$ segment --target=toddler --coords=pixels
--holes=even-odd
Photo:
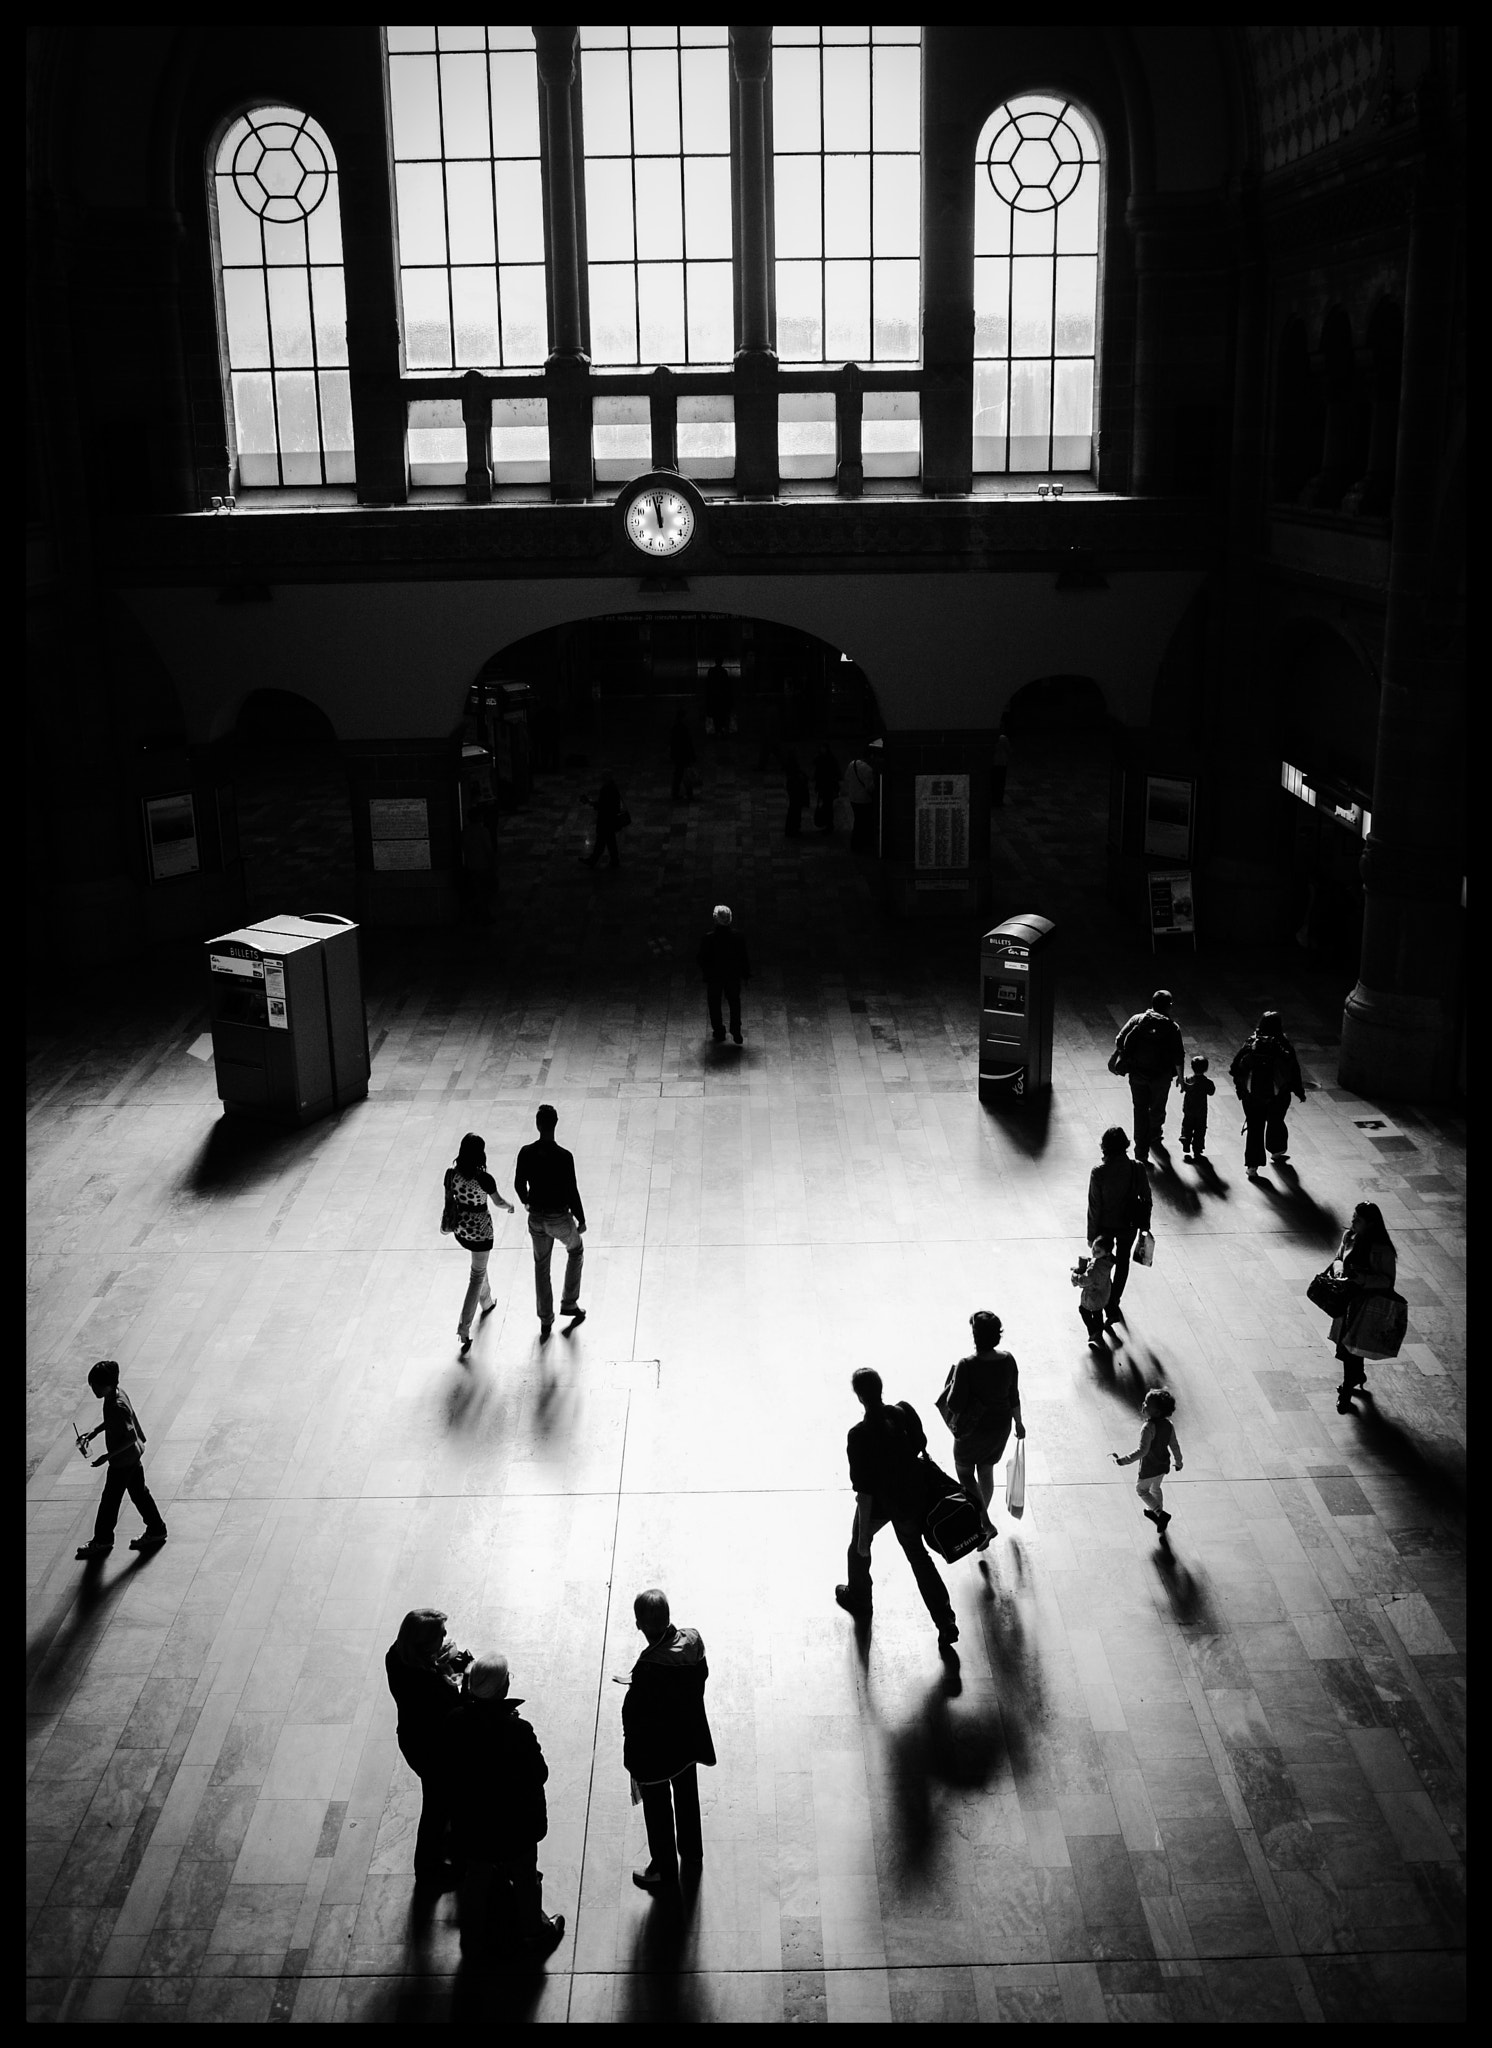
[[[1171,1517],[1163,1506],[1162,1481],[1173,1456],[1178,1472],[1183,1468],[1182,1454],[1171,1419],[1176,1405],[1174,1394],[1163,1388],[1151,1388],[1142,1401],[1142,1412],[1145,1418],[1139,1448],[1127,1456],[1111,1453],[1117,1466],[1126,1466],[1139,1459],[1140,1467],[1136,1490],[1145,1504],[1143,1512],[1163,1534]]]
[[[1208,1111],[1207,1098],[1215,1092],[1215,1084],[1207,1077],[1208,1059],[1203,1055],[1194,1055],[1190,1062],[1191,1072],[1181,1080],[1182,1108],[1181,1141],[1184,1160],[1190,1160],[1194,1154],[1200,1159],[1204,1152]]]
[[[1072,1284],[1080,1289],[1079,1313],[1088,1331],[1090,1347],[1102,1350],[1103,1312],[1111,1296],[1114,1259],[1109,1238],[1097,1236],[1090,1245],[1089,1257],[1080,1257],[1071,1271]]]

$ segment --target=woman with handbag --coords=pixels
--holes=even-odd
[[[487,1170],[484,1139],[470,1132],[463,1137],[454,1163],[444,1176],[445,1202],[441,1227],[470,1253],[470,1274],[457,1326],[462,1358],[470,1351],[473,1315],[479,1308],[483,1319],[496,1307],[486,1273],[493,1244],[493,1225],[487,1202],[489,1195],[502,1210],[512,1213],[515,1205],[501,1198],[495,1181]]]
[[[1364,1306],[1370,1295],[1395,1292],[1396,1252],[1377,1204],[1362,1202],[1355,1207],[1350,1225],[1343,1234],[1331,1272],[1351,1283],[1354,1291],[1351,1300],[1332,1321],[1329,1331],[1344,1372],[1337,1393],[1337,1413],[1350,1414],[1353,1394],[1367,1391],[1364,1353],[1355,1346],[1363,1341],[1359,1326]]]
[[[1120,1317],[1120,1303],[1138,1233],[1150,1230],[1152,1207],[1151,1185],[1143,1166],[1128,1157],[1129,1137],[1121,1127],[1111,1126],[1101,1136],[1101,1162],[1090,1172],[1085,1236],[1088,1243],[1101,1236],[1113,1243],[1114,1263],[1111,1288],[1103,1319],[1111,1327]]]
[[[969,1318],[976,1350],[954,1363],[936,1404],[953,1436],[955,1473],[967,1497],[980,1510],[985,1530],[977,1547],[983,1551],[997,1531],[988,1511],[994,1488],[994,1470],[1014,1428],[1018,1440],[1026,1435],[1021,1415],[1017,1361],[1000,1346],[1003,1330],[1000,1318],[991,1311],[977,1311]]]

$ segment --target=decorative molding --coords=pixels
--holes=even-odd
[[[1253,67],[1260,127],[1262,170],[1266,175],[1345,140],[1367,122],[1374,108],[1384,52],[1382,27],[1373,25],[1357,27],[1245,27],[1243,32]]]
[[[1407,237],[1413,204],[1416,177],[1402,167],[1390,173],[1360,178],[1345,186],[1311,198],[1294,197],[1277,211],[1265,209],[1264,239],[1271,254],[1282,255],[1305,250],[1335,256],[1343,243],[1368,238]]]

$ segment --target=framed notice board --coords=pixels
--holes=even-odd
[[[1158,937],[1190,937],[1194,951],[1196,942],[1192,877],[1189,870],[1153,871],[1148,878],[1149,915],[1153,952]]]

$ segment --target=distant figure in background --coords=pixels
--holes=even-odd
[[[416,1886],[445,1888],[455,1877],[446,1860],[446,1838],[451,1816],[451,1790],[446,1781],[444,1747],[450,1717],[461,1704],[460,1675],[472,1658],[448,1640],[445,1613],[424,1608],[407,1612],[385,1657],[386,1678],[397,1710],[397,1741],[401,1755],[422,1784],[422,1803],[414,1853]]]
[[[551,1105],[541,1104],[534,1114],[539,1138],[518,1151],[514,1175],[515,1193],[526,1208],[535,1270],[536,1305],[542,1339],[547,1339],[552,1329],[554,1310],[550,1270],[554,1242],[564,1244],[567,1254],[560,1313],[571,1319],[567,1335],[586,1318],[578,1300],[585,1252],[581,1240],[587,1224],[576,1181],[573,1155],[554,1141],[558,1113]]]
[[[1215,1085],[1208,1076],[1208,1058],[1199,1054],[1191,1057],[1189,1074],[1181,1080],[1182,1106],[1181,1139],[1183,1159],[1202,1158],[1205,1148],[1208,1117],[1208,1099],[1215,1091]]]
[[[623,815],[622,794],[611,774],[607,773],[602,779],[596,797],[585,799],[596,810],[595,841],[590,856],[581,856],[583,863],[593,868],[598,864],[603,851],[608,853],[608,866],[620,866],[616,837]]]
[[[717,1760],[703,1702],[708,1670],[703,1643],[697,1631],[672,1625],[667,1595],[654,1587],[636,1595],[633,1616],[648,1645],[635,1662],[622,1709],[623,1759],[643,1808],[649,1851],[647,1867],[633,1872],[634,1884],[654,1892],[677,1882],[681,1862],[687,1872],[697,1871],[703,1860],[697,1765],[713,1766]]]
[[[1352,1348],[1353,1323],[1366,1294],[1394,1291],[1396,1281],[1396,1251],[1378,1205],[1366,1201],[1355,1206],[1350,1225],[1343,1234],[1332,1270],[1352,1282],[1357,1291],[1348,1307],[1332,1321],[1330,1329],[1336,1357],[1343,1367],[1342,1381],[1337,1391],[1337,1411],[1344,1414],[1352,1414],[1351,1401],[1355,1394],[1367,1392],[1365,1357]]]
[[[1167,1389],[1151,1387],[1142,1400],[1143,1424],[1139,1448],[1127,1456],[1111,1453],[1116,1466],[1124,1467],[1138,1460],[1140,1464],[1136,1490],[1141,1499],[1143,1512],[1163,1535],[1171,1517],[1164,1507],[1162,1481],[1173,1459],[1178,1472],[1184,1467],[1182,1453],[1171,1419],[1176,1407],[1175,1396]]]
[[[142,1452],[147,1438],[128,1396],[120,1386],[120,1369],[117,1361],[101,1360],[88,1370],[88,1386],[103,1405],[103,1421],[79,1440],[86,1445],[103,1432],[107,1449],[91,1463],[108,1467],[92,1540],[76,1551],[77,1560],[88,1561],[104,1557],[112,1550],[120,1504],[126,1491],[146,1524],[143,1533],[128,1545],[137,1552],[155,1549],[167,1541],[167,1527],[144,1479]]]
[[[1249,1040],[1237,1052],[1229,1068],[1245,1117],[1245,1169],[1251,1178],[1263,1167],[1266,1146],[1276,1164],[1288,1158],[1288,1132],[1286,1114],[1292,1093],[1303,1103],[1305,1092],[1298,1059],[1277,1011],[1265,1010]]]
[[[487,1167],[484,1139],[474,1133],[464,1135],[454,1162],[444,1175],[446,1214],[452,1219],[451,1234],[470,1255],[469,1279],[458,1320],[459,1353],[464,1358],[470,1350],[473,1319],[478,1310],[483,1320],[496,1307],[488,1279],[488,1266],[494,1240],[492,1219],[486,1204],[490,1196],[500,1208],[512,1214],[515,1206],[502,1198]]]
[[[787,810],[784,836],[801,836],[803,808],[809,802],[810,786],[808,778],[795,755],[790,753],[785,758],[785,774]]]
[[[1120,1063],[1113,1069],[1127,1076],[1132,1100],[1135,1158],[1142,1165],[1148,1165],[1151,1145],[1164,1150],[1164,1118],[1171,1079],[1180,1079],[1185,1065],[1183,1038],[1171,1015],[1173,997],[1168,989],[1155,990],[1147,1009],[1129,1018],[1116,1036],[1114,1058]]]
[[[707,717],[717,736],[725,737],[733,728],[734,694],[732,680],[724,664],[717,659],[706,674],[705,683]]]
[[[692,796],[693,766],[696,759],[696,751],[684,709],[680,706],[669,734],[669,752],[672,768],[671,801],[678,801]]]
[[[992,751],[991,770],[991,803],[993,808],[1000,808],[1004,806],[1008,770],[1012,752],[1010,741],[1002,723],[997,734]]]
[[[815,824],[825,833],[832,833],[834,826],[834,805],[839,792],[841,770],[826,739],[815,757],[812,771],[815,796]]]
[[[700,942],[698,960],[706,985],[708,1010],[713,1038],[716,1043],[723,1041],[725,1034],[722,1011],[722,997],[728,1002],[731,1034],[737,1046],[743,1043],[741,1024],[741,988],[750,975],[749,958],[744,940],[733,928],[733,913],[727,905],[719,905],[714,908],[712,926]]]
[[[497,857],[489,819],[489,806],[473,805],[468,809],[461,836],[462,873],[466,915],[473,924],[490,924],[493,920],[492,904],[497,881]]]
[[[467,1674],[467,1694],[444,1731],[454,1827],[462,1874],[459,1904],[463,1952],[475,1956],[504,1931],[515,1933],[531,1952],[547,1956],[564,1937],[565,1916],[545,1914],[542,1903],[543,1874],[537,1867],[538,1845],[547,1835],[547,1764],[532,1725],[517,1713],[524,1701],[509,1698],[510,1674],[506,1658],[490,1650],[472,1661]]]
[[[853,819],[851,849],[855,852],[874,853],[876,849],[876,767],[866,748],[851,761],[845,775],[845,793],[851,806]]]
[[[1111,1289],[1103,1320],[1111,1326],[1118,1318],[1123,1291],[1130,1269],[1131,1254],[1138,1232],[1151,1226],[1152,1192],[1147,1174],[1139,1164],[1128,1157],[1129,1138],[1121,1127],[1111,1126],[1101,1136],[1101,1162],[1091,1170],[1088,1189],[1085,1236],[1090,1245],[1100,1236],[1112,1245],[1115,1258]]]

